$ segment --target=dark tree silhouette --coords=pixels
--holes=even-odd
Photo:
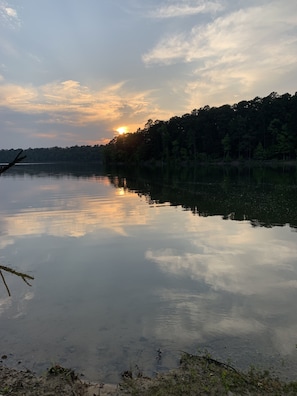
[[[157,121],[148,120],[143,129],[138,129],[137,132],[116,137],[109,142],[104,148],[105,159],[107,163],[115,162],[122,163],[142,163],[152,161],[162,163],[172,163],[219,160],[227,161],[232,160],[295,160],[297,155],[297,92],[293,95],[288,94],[281,95],[274,92],[264,98],[256,97],[251,100],[244,100],[232,105],[227,104],[219,107],[204,106],[180,117],[175,116],[167,121]]]

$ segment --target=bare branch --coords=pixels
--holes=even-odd
[[[31,276],[24,273],[18,272],[8,267],[0,265],[0,275],[5,286],[9,296],[11,296],[9,289],[6,282],[3,274],[2,271],[5,271],[18,276],[22,278],[22,279],[27,285],[31,286],[31,285],[28,281],[28,279],[33,280],[34,280],[34,277]]]
[[[0,274],[3,282],[6,288],[7,292],[10,298],[11,294],[7,284],[3,274],[1,270],[0,269]]]
[[[21,156],[21,155],[23,152],[23,150],[20,150],[20,151],[17,155],[13,161],[8,164],[1,167],[0,168],[0,175],[13,166],[17,163],[21,162],[22,160],[26,158],[26,156],[25,155]]]

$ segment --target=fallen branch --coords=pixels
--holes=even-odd
[[[5,286],[8,294],[10,297],[11,295],[10,291],[6,282],[3,274],[2,271],[5,271],[18,276],[22,278],[22,279],[28,286],[32,286],[31,285],[27,279],[34,280],[34,277],[31,276],[24,273],[18,272],[8,267],[0,265],[0,275]]]
[[[9,163],[8,164],[1,167],[0,168],[0,175],[13,166],[17,163],[21,162],[22,160],[26,158],[26,156],[25,155],[21,156],[21,155],[23,152],[23,150],[20,150],[20,151],[17,155],[14,160]]]
[[[5,286],[9,297],[11,296],[11,294],[5,279],[3,274],[1,270],[0,269],[0,274],[3,282]]]

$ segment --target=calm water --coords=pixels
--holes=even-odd
[[[266,367],[272,365],[293,379],[297,365],[297,291],[296,172],[259,171],[247,172],[227,171],[180,174],[172,173],[151,175],[121,171],[106,172],[95,170],[20,166],[1,176],[0,225],[0,264],[34,277],[29,286],[19,277],[2,270],[7,287],[0,278],[0,356],[6,355],[5,364],[28,368],[40,373],[53,362],[75,368],[89,379],[116,383],[122,370],[138,367],[148,374],[177,366],[181,351],[195,352],[206,349],[216,358],[224,360],[230,359],[235,366],[246,369],[252,362]],[[158,348],[162,350],[162,358],[157,360]]]

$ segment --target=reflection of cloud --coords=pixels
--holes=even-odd
[[[232,221],[223,221],[216,217],[199,218],[199,221],[189,217],[187,228],[192,237],[191,246],[186,248],[167,248],[155,250],[151,249],[146,251],[146,258],[152,261],[167,275],[191,285],[194,294],[184,293],[178,290],[159,289],[158,294],[160,301],[160,319],[155,324],[155,331],[160,337],[165,339],[168,332],[182,336],[197,343],[203,343],[212,338],[223,337],[247,337],[251,335],[256,339],[269,334],[269,340],[275,349],[282,353],[289,353],[294,351],[296,322],[294,303],[297,291],[297,269],[296,265],[297,247],[289,227],[266,229],[254,229],[248,223]],[[162,300],[167,302],[163,304],[166,312],[162,314]],[[170,318],[163,322],[162,316]]]
[[[0,299],[0,317],[1,315],[1,314],[9,308],[11,307],[12,303],[12,301],[10,297],[8,297]]]
[[[296,351],[296,341],[297,327],[297,323],[293,326],[287,326],[286,324],[282,324],[282,325],[276,328],[273,334],[275,344],[281,347],[281,352],[284,354],[289,354]]]
[[[17,312],[14,316],[15,319],[20,317],[26,314],[27,306],[28,306],[28,302],[34,298],[34,293],[30,291],[28,292],[26,292],[24,296],[18,300],[17,308]]]
[[[13,305],[15,305],[15,312],[13,315],[14,319],[22,316],[25,314],[28,307],[28,303],[34,298],[34,294],[32,291],[28,291],[23,295],[17,296],[17,297],[14,301],[12,297],[8,297],[0,299],[0,316],[6,311],[12,308]],[[0,284],[0,288],[1,287],[5,285]]]
[[[60,198],[56,201],[53,199],[48,202],[44,200],[44,207],[38,208],[27,208],[22,210],[15,214],[7,215],[5,219],[6,223],[5,226],[10,236],[10,244],[13,237],[20,236],[40,235],[45,234],[56,236],[70,236],[79,237],[99,229],[109,230],[118,234],[128,236],[126,229],[129,225],[142,224],[146,224],[149,210],[140,210],[138,206],[134,204],[135,200],[139,200],[138,196],[125,190],[121,189],[121,199],[117,199],[113,200],[113,196],[119,195],[119,190],[112,188],[110,197],[108,199],[99,197],[96,199],[87,195],[79,194],[72,190],[71,181],[68,185],[65,181],[63,188],[70,195],[64,199]],[[54,184],[41,186],[36,190],[31,190],[32,194],[37,196],[41,193],[46,195],[50,190],[52,195],[61,193],[57,190],[62,187]],[[106,184],[108,179],[104,179],[101,184]]]
[[[150,317],[149,322],[145,324],[148,328],[152,327],[158,338],[167,340],[169,334],[176,340],[181,343],[198,344],[202,344],[213,338],[224,337],[222,338],[250,336],[254,337],[266,331],[266,326],[261,322],[260,318],[252,317],[246,308],[235,301],[231,307],[225,305],[226,301],[223,295],[211,291],[207,292],[199,292],[199,290],[192,294],[187,291],[183,293],[178,290],[159,289],[158,294],[158,298],[160,302],[160,307],[156,322],[153,323]]]
[[[6,236],[1,236],[0,243],[0,249],[4,249],[6,246],[13,245],[14,243],[13,237],[12,239],[11,237],[4,235]]]
[[[206,331],[208,327],[210,331],[216,327],[223,333],[228,334],[237,335],[257,333],[261,332],[265,329],[264,325],[258,321],[254,319],[249,318],[245,318],[235,315],[233,317],[223,318],[215,323],[207,323]]]
[[[273,239],[262,246],[249,244],[243,245],[241,249],[235,244],[234,249],[226,236],[221,241],[222,245],[218,244],[218,239],[215,238],[215,246],[199,246],[199,253],[180,253],[170,249],[159,250],[157,251],[148,250],[146,254],[146,258],[157,263],[163,272],[178,276],[187,277],[197,280],[202,280],[213,288],[213,290],[220,290],[244,295],[265,294],[271,290],[294,288],[297,284],[289,277],[293,269],[289,263],[293,263],[297,253],[297,248],[289,243],[287,246],[278,246]],[[287,272],[288,278],[282,279],[279,275],[279,267],[282,262],[282,270]]]

